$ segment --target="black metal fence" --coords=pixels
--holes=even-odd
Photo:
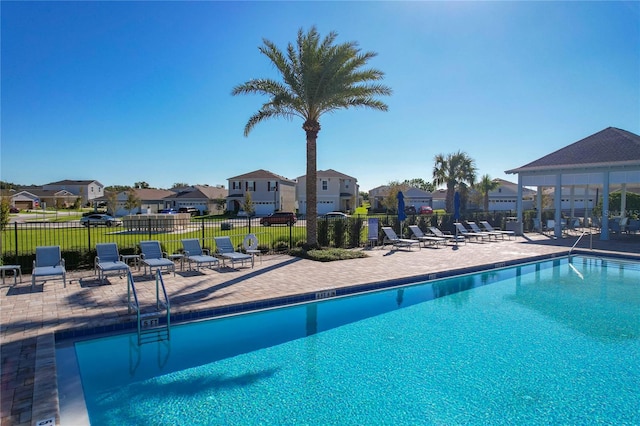
[[[298,221],[291,226],[283,225],[261,226],[258,218],[192,219],[172,221],[170,227],[152,217],[137,222],[135,229],[130,226],[98,227],[86,227],[77,222],[41,222],[11,223],[2,233],[1,253],[3,264],[19,264],[26,273],[31,270],[36,246],[59,245],[69,269],[92,268],[95,255],[95,247],[97,243],[112,242],[117,243],[121,254],[139,254],[138,243],[143,240],[158,240],[167,254],[179,253],[182,249],[181,239],[198,238],[204,248],[215,249],[214,236],[229,236],[238,250],[242,250],[242,243],[250,232],[258,238],[260,250],[266,253],[283,251],[306,243],[306,219],[300,215]],[[435,226],[455,233],[452,215],[408,215],[402,231],[396,214],[369,216],[354,216],[346,218],[318,218],[318,244],[324,247],[353,248],[367,243],[368,226],[367,218],[377,216],[380,226],[392,226],[401,236],[410,237],[408,225],[418,224],[424,231],[429,226]],[[462,220],[487,220],[495,226],[504,228],[513,212],[489,213],[464,214]],[[526,212],[524,225],[525,231],[531,230],[535,212]],[[378,228],[378,241],[382,241],[384,234]]]

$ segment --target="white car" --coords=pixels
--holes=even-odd
[[[322,219],[344,219],[350,217],[346,214],[341,212],[329,212],[319,216]]]
[[[101,225],[109,227],[122,225],[122,221],[111,216],[106,214],[90,214],[92,215],[85,216],[80,219],[80,223],[86,227],[93,226],[99,226]]]

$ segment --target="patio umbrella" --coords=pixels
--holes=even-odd
[[[397,193],[398,207],[398,219],[400,223],[400,235],[402,235],[402,224],[404,220],[406,220],[404,197],[404,196],[401,190]]]
[[[454,220],[459,223],[460,215],[460,195],[458,191],[456,191],[454,195]],[[458,242],[458,228],[456,225],[456,246]]]

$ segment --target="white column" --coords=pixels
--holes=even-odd
[[[586,226],[589,213],[589,200],[590,196],[589,191],[589,186],[588,184],[585,188],[584,197],[584,219],[583,226]]]
[[[608,215],[609,217],[609,171],[603,173],[603,203],[602,214],[601,229],[601,233],[600,240],[609,240],[609,226],[608,224],[609,220]]]
[[[621,192],[621,218],[622,218],[626,217],[626,183],[622,183]]]
[[[570,188],[570,218],[573,218],[575,215],[575,185],[572,185]]]
[[[518,229],[517,235],[524,235],[523,230],[523,202],[522,200],[523,196],[523,192],[522,177],[521,173],[518,173],[517,199],[516,202],[517,217]]]
[[[561,178],[562,174],[558,173],[556,176],[556,179],[554,195],[554,201],[555,213],[554,217],[555,221],[554,234],[556,238],[562,238],[561,219],[561,211],[562,191]]]

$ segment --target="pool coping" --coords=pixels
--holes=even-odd
[[[427,274],[421,274],[396,279],[379,281],[320,291],[307,292],[292,296],[284,296],[241,303],[189,312],[171,314],[172,325],[206,319],[210,319],[303,303],[307,303],[337,297],[341,297],[417,283],[439,280],[474,273],[515,266],[557,258],[566,258],[569,254],[570,250],[560,252],[538,255],[492,263],[487,263],[456,269],[448,269]],[[58,394],[56,359],[56,346],[74,340],[81,340],[85,338],[93,338],[109,334],[136,330],[136,322],[124,321],[117,323],[98,327],[80,328],[69,330],[61,330],[41,335],[37,337],[34,391],[34,403],[32,415],[33,423],[38,426],[52,424],[48,422],[54,419],[55,424],[60,424],[60,408]],[[626,253],[596,252],[592,250],[575,249],[571,253],[577,255],[624,259],[639,260],[637,256]]]

